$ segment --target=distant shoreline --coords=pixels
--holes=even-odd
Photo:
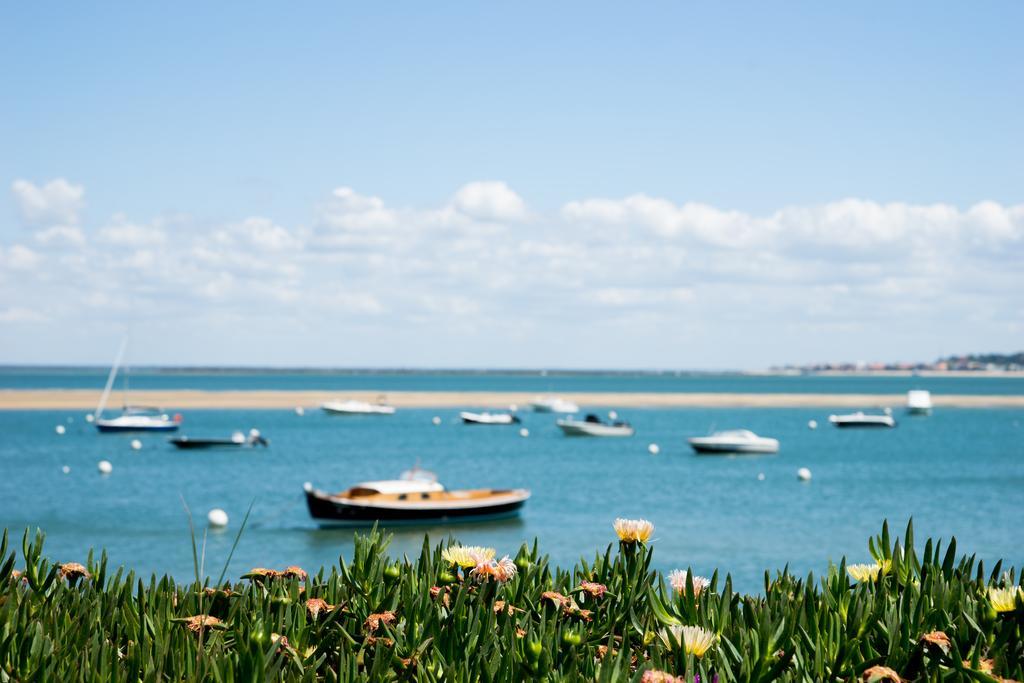
[[[215,391],[193,390],[139,390],[132,392],[132,403],[139,405],[156,405],[168,410],[203,409],[316,409],[322,402],[341,398],[375,401],[384,393],[388,403],[400,408],[457,408],[466,407],[505,409],[514,404],[524,410],[536,396],[534,392],[457,391],[279,390],[237,390]],[[598,406],[629,408],[739,408],[743,407],[788,408],[846,408],[869,409],[887,407],[897,409],[905,406],[906,394],[695,393],[607,392],[565,392],[558,395],[583,407]],[[0,390],[0,410],[94,410],[100,398],[100,390],[66,389]],[[982,408],[997,407],[1024,408],[1024,395],[963,395],[941,394],[932,396],[935,407]]]
[[[132,368],[132,373],[164,375],[243,375],[256,374],[279,375],[402,376],[433,375],[470,376],[504,375],[546,377],[606,376],[635,376],[656,377],[663,376],[694,377],[722,376],[743,377],[874,377],[973,378],[983,379],[1024,378],[1024,370],[844,370],[776,369],[754,370],[720,369],[609,369],[583,368],[457,368],[353,367],[209,366],[173,366],[139,365]],[[62,372],[107,373],[110,366],[92,365],[21,365],[0,363],[0,373],[19,374]]]

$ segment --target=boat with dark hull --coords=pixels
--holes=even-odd
[[[479,489],[448,491],[431,474],[420,469],[404,474],[402,479],[364,482],[338,493],[329,493],[317,489],[309,482],[304,487],[309,513],[321,526],[368,526],[378,522],[388,524],[424,524],[442,522],[480,521],[515,516],[531,495],[527,489]]]
[[[842,415],[832,415],[828,418],[830,423],[839,428],[893,428],[897,424],[894,418],[888,414],[866,414],[862,412]]]
[[[170,439],[170,443],[179,449],[190,450],[232,448],[243,448],[261,446],[269,446],[269,442],[256,430],[252,429],[247,437],[241,432],[237,432],[229,439],[194,438],[187,435]]]

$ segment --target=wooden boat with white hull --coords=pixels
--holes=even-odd
[[[304,487],[308,509],[314,520],[322,526],[367,526],[378,522],[389,524],[417,524],[498,519],[516,515],[531,495],[527,489],[479,489],[448,491],[432,475],[422,470],[404,474],[402,479],[364,482],[338,493],[329,493],[317,489],[309,482]]]

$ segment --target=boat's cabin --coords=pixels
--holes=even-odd
[[[160,407],[144,406],[124,406],[123,411],[122,411],[124,415],[140,416],[162,416],[164,411]]]
[[[743,429],[738,430],[729,430],[717,432],[713,434],[714,437],[718,437],[736,439],[750,440],[758,438],[756,434],[749,430]]]
[[[435,481],[403,479],[399,480],[387,480],[363,482],[356,485],[344,492],[345,497],[354,498],[381,495],[394,495],[400,499],[419,497],[423,494],[435,493],[444,491],[444,486]]]

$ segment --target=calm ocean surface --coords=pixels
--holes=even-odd
[[[278,390],[481,391],[518,391],[545,393],[574,392],[860,393],[901,394],[912,388],[926,389],[935,393],[958,394],[1024,394],[1024,377],[876,377],[854,376],[764,376],[735,374],[649,373],[591,374],[579,373],[559,374],[482,372],[478,373],[339,371],[312,372],[268,371],[189,372],[147,369],[133,369],[129,382],[136,389]],[[108,368],[52,369],[0,367],[0,389],[38,389],[57,388],[102,389]],[[117,386],[123,381],[123,371]]]
[[[401,410],[393,417],[330,417],[317,411],[187,411],[182,434],[225,437],[237,429],[259,428],[270,441],[270,449],[217,452],[178,452],[161,436],[99,435],[79,412],[0,412],[0,522],[18,536],[29,525],[47,531],[47,555],[61,561],[82,560],[89,548],[106,548],[115,564],[187,578],[193,570],[183,496],[202,527],[207,510],[222,506],[231,516],[231,528],[208,537],[207,570],[217,575],[249,502],[255,501],[252,517],[229,572],[235,577],[251,567],[296,564],[312,569],[351,552],[353,531],[318,529],[307,515],[301,489],[305,480],[327,489],[340,489],[360,480],[393,477],[419,460],[448,486],[524,486],[534,492],[520,520],[426,529],[436,541],[452,532],[463,542],[491,545],[510,554],[536,536],[556,563],[567,565],[606,546],[615,538],[610,525],[615,516],[644,517],[655,522],[656,565],[663,570],[689,566],[706,575],[716,568],[732,573],[740,588],[758,591],[763,570],[789,566],[798,572],[819,571],[845,554],[853,561],[867,561],[866,541],[887,517],[899,531],[913,515],[918,538],[956,535],[961,548],[989,561],[999,558],[1024,567],[1024,410],[941,409],[929,417],[902,416],[897,430],[838,430],[826,424],[828,409],[680,409],[619,411],[638,428],[632,439],[572,439],[561,436],[551,415],[524,414],[530,437],[519,437],[518,428],[462,426],[455,410]],[[138,387],[374,388],[658,391],[693,387],[694,391],[836,391],[900,393],[912,385],[959,393],[1020,393],[1021,381],[980,379],[661,377],[388,376],[384,377],[275,375],[138,377]],[[745,427],[782,440],[782,450],[776,457],[696,457],[683,440],[713,428]],[[416,553],[424,528],[397,529],[393,551]],[[44,375],[5,376],[4,386],[52,386]],[[113,474],[103,478],[95,468],[101,458],[113,462]],[[814,472],[811,483],[798,482],[794,472],[805,465]],[[81,374],[82,386],[94,387],[102,373]],[[133,437],[144,441],[141,452],[129,448]],[[662,446],[656,457],[646,451],[652,441]],[[822,424],[815,432],[806,427],[810,418]],[[66,435],[55,434],[57,424],[66,425]]]

